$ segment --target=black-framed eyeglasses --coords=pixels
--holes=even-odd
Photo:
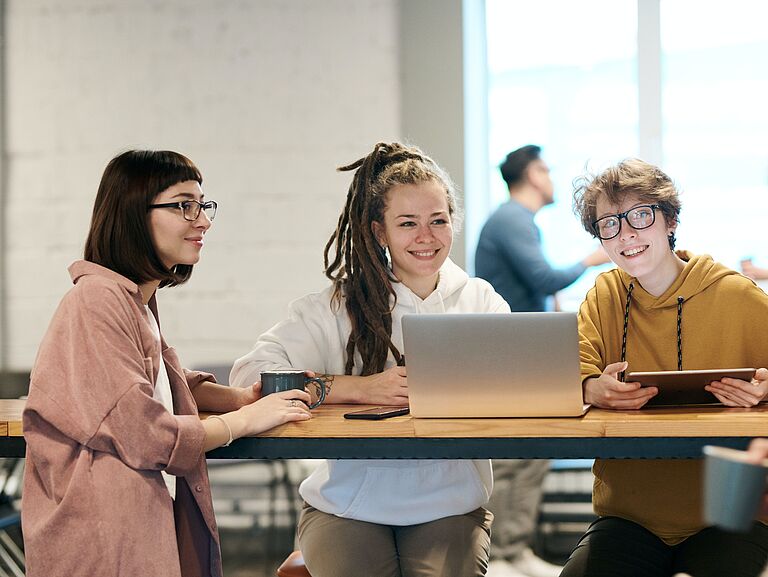
[[[605,216],[593,222],[592,227],[596,235],[602,240],[608,240],[614,238],[620,233],[623,219],[634,229],[639,230],[651,227],[655,222],[655,210],[662,208],[656,204],[650,205],[641,205],[624,212]]]
[[[213,221],[217,211],[217,202],[212,200],[207,201],[202,203],[195,200],[188,200],[184,201],[149,205],[147,209],[164,208],[175,208],[181,210],[183,218],[188,221],[193,221],[197,220],[202,209],[209,220]]]

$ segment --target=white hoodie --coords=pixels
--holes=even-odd
[[[389,460],[327,460],[300,485],[300,494],[307,503],[319,510],[342,517],[388,525],[412,525],[470,512],[488,501],[493,485],[490,460]],[[311,294],[290,303],[290,318],[278,324],[260,337],[252,351],[235,362],[229,381],[234,386],[247,387],[260,378],[260,372],[273,369],[298,368],[326,374],[344,375],[344,354],[351,327],[344,303],[337,307],[331,305],[332,288]],[[401,283],[394,283],[397,300],[392,315],[392,343],[403,352],[401,318],[406,313],[490,313],[509,312],[509,306],[485,280],[472,278],[448,259],[441,268],[437,289],[423,300]],[[358,376],[363,362],[357,352],[353,373]],[[389,357],[385,369],[395,365],[394,359]]]

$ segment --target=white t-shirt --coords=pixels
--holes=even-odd
[[[160,351],[160,363],[157,380],[154,389],[153,398],[165,406],[169,413],[174,414],[173,403],[173,399],[167,370],[162,355],[162,351]],[[155,336],[156,344],[159,350],[161,346],[160,331],[157,322],[153,314],[147,305],[145,306],[149,322]],[[164,480],[170,495],[172,499],[175,499],[176,491],[176,476],[161,471]]]

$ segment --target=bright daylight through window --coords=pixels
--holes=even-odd
[[[727,3],[703,3],[692,0],[548,0],[532,3],[486,0],[489,115],[489,173],[491,209],[506,199],[506,189],[496,167],[509,151],[529,143],[541,145],[555,185],[555,204],[537,213],[546,255],[554,266],[565,266],[580,260],[596,243],[582,230],[571,210],[572,181],[586,169],[599,170],[624,158],[641,155],[640,96],[648,87],[661,86],[660,142],[654,143],[661,158],[647,160],[659,163],[682,190],[683,210],[678,247],[707,253],[735,268],[747,255],[768,268],[768,243],[764,239],[763,215],[768,212],[768,63],[768,4],[758,0],[738,0]],[[599,270],[595,270],[561,293],[560,304],[565,309],[576,310]],[[649,76],[638,76],[638,56],[650,42],[660,49],[661,59]],[[658,18],[638,34],[638,13],[649,3],[658,3]]]

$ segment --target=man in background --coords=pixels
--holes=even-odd
[[[554,202],[554,188],[547,166],[540,157],[541,147],[534,145],[527,145],[510,153],[500,167],[501,174],[508,187],[510,198],[493,213],[483,227],[478,243],[475,261],[476,275],[490,282],[494,288],[508,303],[513,311],[545,311],[547,298],[574,282],[587,268],[609,262],[601,247],[577,263],[565,269],[553,269],[545,258],[542,249],[540,232],[533,218],[541,208]],[[542,482],[549,469],[549,460],[494,460],[494,492],[487,507],[494,515],[490,564],[487,577],[558,577],[562,568],[538,558],[529,547],[535,530],[542,493]]]
[[[545,259],[542,249],[540,232],[534,220],[536,213],[542,208],[554,202],[554,188],[547,166],[540,157],[541,147],[534,145],[527,145],[510,153],[500,167],[500,172],[508,187],[510,199],[499,207],[489,218],[482,229],[477,247],[475,264],[477,276],[488,280],[499,294],[507,301],[513,311],[544,311],[547,297],[573,283],[587,268],[609,262],[601,247],[577,263],[563,269],[555,269]]]

